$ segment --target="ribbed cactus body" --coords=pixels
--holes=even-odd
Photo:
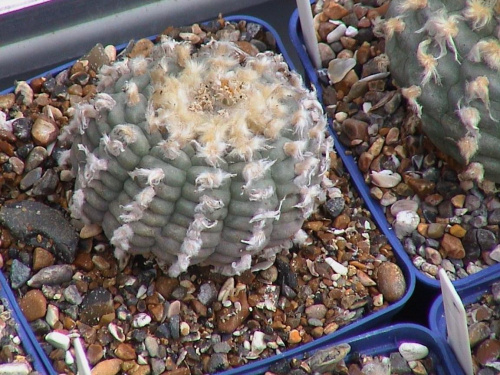
[[[189,43],[164,38],[147,58],[141,57],[119,61],[100,70],[98,93],[91,101],[75,106],[74,116],[64,136],[72,135],[71,161],[76,173],[76,185],[70,208],[73,216],[86,222],[101,224],[123,267],[130,254],[151,254],[175,276],[192,264],[201,263],[212,264],[223,274],[234,274],[250,268],[254,257],[275,254],[299,229],[314,207],[323,173],[328,167],[328,155],[331,142],[325,133],[325,117],[314,93],[305,89],[299,76],[288,68],[281,55],[267,52],[250,57],[231,42],[213,41],[196,49]]]
[[[416,112],[421,115],[423,130],[438,148],[466,166],[463,177],[482,180],[483,176],[495,182],[500,182],[500,76],[500,0],[392,0],[385,23],[386,51],[390,59],[392,74],[398,84],[403,88],[402,92]]]

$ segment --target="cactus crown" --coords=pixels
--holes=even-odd
[[[174,277],[194,263],[208,263],[224,274],[235,274],[250,268],[257,255],[267,259],[286,246],[315,206],[317,197],[321,195],[320,180],[327,168],[331,140],[325,136],[325,117],[314,93],[306,90],[297,74],[289,70],[281,55],[266,51],[251,57],[232,42],[212,40],[198,47],[164,36],[148,56],[125,59],[103,67],[99,73],[98,94],[88,102],[76,104],[73,118],[62,138],[74,137],[70,158],[77,177],[71,208],[73,217],[88,222],[101,224],[123,268],[130,254],[152,254]]]
[[[479,180],[483,179],[482,170],[488,179],[500,183],[499,153],[496,146],[500,132],[499,72],[500,68],[500,28],[498,21],[500,14],[500,0],[462,0],[458,1],[418,0],[397,0],[392,3],[385,23],[386,51],[391,60],[391,70],[397,82],[403,87],[402,92],[409,104],[422,119],[423,128],[431,140],[445,152],[461,163],[474,169],[474,173],[463,173],[461,177],[474,176]],[[412,50],[416,59],[412,60]]]

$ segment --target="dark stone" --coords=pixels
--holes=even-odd
[[[475,260],[479,258],[481,251],[481,249],[477,240],[477,233],[479,229],[474,228],[467,231],[462,241],[466,255],[466,258],[470,260]]]
[[[102,316],[111,313],[115,312],[113,301],[113,297],[111,293],[107,290],[100,287],[89,292],[85,297],[83,301],[80,306],[80,320],[84,323],[91,326],[98,324]]]
[[[281,375],[286,375],[292,370],[288,360],[287,359],[283,359],[274,363],[269,367],[269,371],[276,374]]]
[[[496,225],[500,224],[500,208],[496,208],[489,213],[488,218],[488,224],[492,225]]]
[[[477,241],[482,252],[483,251],[491,251],[497,244],[497,238],[495,234],[491,231],[487,229],[478,229],[477,231],[476,238],[477,236]]]
[[[52,169],[48,169],[43,175],[40,180],[35,183],[32,190],[32,196],[45,196],[50,195],[54,193],[57,187],[59,180],[57,173]]]
[[[468,209],[469,213],[470,212],[477,210],[481,205],[481,199],[473,195],[470,194],[466,196],[464,207]]]
[[[446,199],[438,205],[438,211],[440,216],[444,218],[449,218],[453,216],[454,215],[453,206],[450,200],[448,199]]]
[[[37,319],[29,323],[30,326],[34,333],[41,336],[46,334],[50,332],[52,330],[51,329],[48,323],[43,319]]]
[[[31,130],[33,125],[33,121],[28,117],[24,117],[14,120],[12,124],[13,132],[13,133],[19,140],[24,141],[22,142],[29,141],[31,138]]]
[[[408,374],[412,373],[411,369],[408,364],[408,363],[399,352],[394,352],[390,354],[391,373],[394,374]]]
[[[214,353],[213,356],[212,354],[208,363],[208,373],[212,374],[227,369],[229,366],[228,357],[227,359],[227,354],[221,353]]]
[[[179,315],[175,315],[171,317],[170,317],[168,322],[170,331],[171,337],[176,340],[179,339],[180,335],[180,319]]]
[[[345,202],[343,197],[335,197],[333,198],[328,200],[324,205],[325,210],[326,212],[331,218],[335,218],[342,213],[345,207]]]
[[[283,260],[278,256],[275,264],[279,272],[277,281],[282,285],[283,283],[289,286],[290,288],[295,289],[298,287],[298,283],[297,276],[291,269],[289,263]]]
[[[10,271],[10,276],[11,286],[13,289],[17,289],[24,285],[28,280],[30,276],[31,269],[18,260],[14,258]]]
[[[29,245],[43,247],[51,252],[58,258],[65,262],[70,263],[74,260],[78,241],[78,236],[73,228],[61,212],[42,203],[31,201],[20,201],[16,202],[7,203],[0,208],[0,223],[8,228],[14,236]],[[41,242],[38,240],[42,238]]]

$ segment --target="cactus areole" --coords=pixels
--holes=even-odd
[[[132,254],[151,254],[171,276],[177,276],[191,265],[199,263],[213,265],[217,271],[230,276],[249,269],[261,258],[268,261],[279,251],[290,244],[291,239],[314,208],[321,191],[320,182],[329,165],[330,138],[325,132],[326,120],[315,93],[306,89],[297,73],[291,71],[281,56],[270,51],[249,56],[231,42],[213,40],[200,46],[163,37],[148,57],[125,58],[99,70],[98,92],[90,101],[75,105],[73,118],[61,138],[72,139],[70,160],[76,174],[76,183],[70,209],[73,217],[87,223],[99,223],[115,249],[115,254],[122,268]]]
[[[465,166],[460,176],[465,179],[475,179],[481,182],[484,178],[500,184],[500,0],[393,0],[385,20],[386,52],[390,59],[392,74],[411,106],[422,119],[423,130],[438,148]]]

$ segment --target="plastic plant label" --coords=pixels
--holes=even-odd
[[[446,325],[448,337],[448,341],[466,375],[473,375],[473,367],[469,339],[465,309],[462,301],[455,288],[448,277],[444,269],[439,269],[439,276],[442,294]]]

